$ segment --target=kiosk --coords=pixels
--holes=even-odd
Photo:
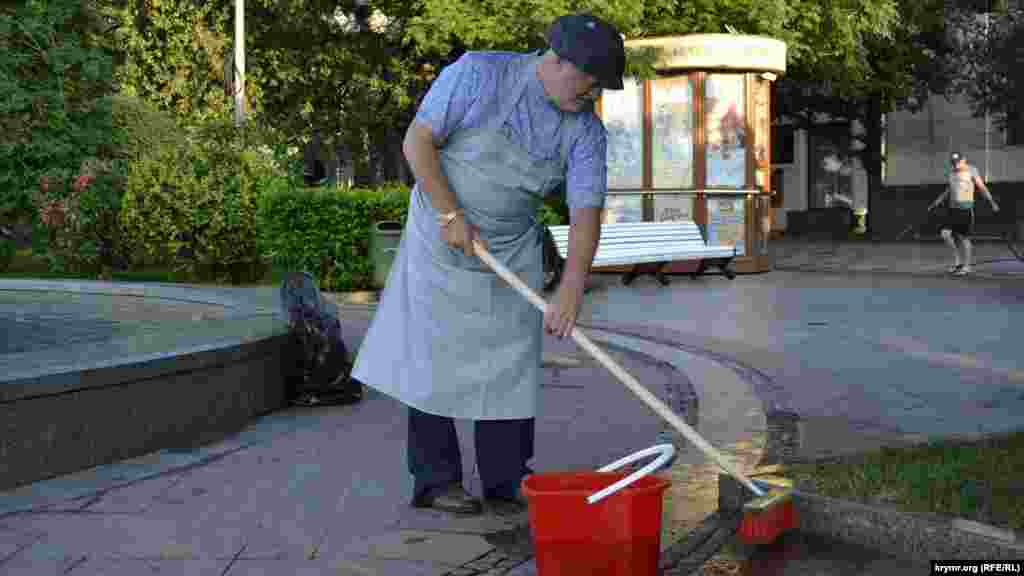
[[[655,47],[661,49],[654,80],[625,79],[623,91],[605,91],[596,106],[608,132],[608,194],[602,222],[652,222],[679,219],[693,220],[703,228],[708,244],[736,246],[738,253],[733,265],[738,274],[770,270],[767,248],[773,210],[770,162],[771,140],[771,84],[786,68],[786,44],[767,37],[726,34],[702,34],[625,41],[627,48]],[[691,272],[696,262],[673,262],[664,269],[668,272]]]

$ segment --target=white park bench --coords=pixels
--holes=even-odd
[[[733,246],[708,246],[699,225],[692,221],[668,221],[663,222],[614,223],[602,225],[599,245],[591,268],[628,265],[633,268],[622,276],[623,284],[628,285],[641,273],[653,274],[662,285],[670,283],[662,269],[670,262],[698,260],[698,268],[690,274],[694,279],[711,267],[717,268],[730,280],[736,276],[730,265],[737,252]],[[569,225],[548,227],[560,256],[564,260],[568,255]]]

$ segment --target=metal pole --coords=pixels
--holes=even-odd
[[[245,67],[244,24],[244,0],[235,0],[234,37],[234,68],[235,80],[234,84],[235,110],[235,120],[236,126],[242,126],[245,121]]]
[[[985,167],[984,180],[989,182],[990,176],[989,172],[990,166],[990,114],[986,98],[985,119]],[[989,29],[991,6],[990,0],[989,5],[985,15],[985,21],[986,51],[991,50]]]

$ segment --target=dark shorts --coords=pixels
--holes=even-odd
[[[966,237],[972,235],[974,222],[973,211],[969,209],[949,208],[941,224],[940,229],[949,229],[954,235]]]

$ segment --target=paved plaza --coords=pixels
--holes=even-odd
[[[583,309],[581,323],[643,384],[687,418],[710,441],[750,468],[772,456],[769,431],[772,415],[791,414],[811,426],[791,449],[807,454],[825,454],[924,437],[1015,429],[1024,403],[1024,372],[1018,346],[1024,335],[1024,285],[1014,275],[953,279],[936,272],[884,273],[802,267],[734,279],[678,277],[666,288],[645,277],[624,288],[613,275],[598,277]],[[521,528],[526,517],[453,518],[408,508],[411,481],[404,465],[404,409],[394,401],[372,391],[355,406],[283,410],[256,420],[238,434],[199,448],[161,452],[0,492],[0,574],[136,575],[153,573],[214,575],[281,574],[425,575],[534,574],[528,550],[500,538]],[[539,471],[592,469],[655,443],[666,426],[572,342],[545,338],[546,363],[534,467]],[[70,339],[105,339],[174,320],[117,305],[116,299],[80,296],[75,302],[39,295],[28,309],[0,288],[0,318],[8,336],[0,352],[0,366],[31,348],[57,350]],[[681,440],[682,454],[667,476],[674,482],[666,498],[663,549],[716,509],[715,469]],[[787,575],[802,567],[820,574],[870,574],[905,565],[861,550],[827,553],[831,546],[805,538],[787,546]],[[356,351],[373,313],[373,306],[342,306],[343,330],[350,347]],[[244,299],[269,311],[276,306],[276,288],[212,289],[225,299]],[[461,426],[468,489],[478,491],[470,433]],[[196,314],[217,317],[216,305]]]

